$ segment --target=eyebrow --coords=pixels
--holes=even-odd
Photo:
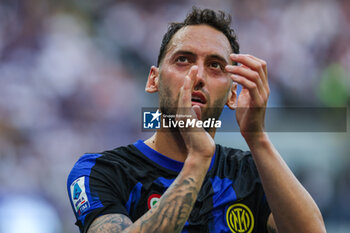
[[[208,56],[207,55],[206,60],[209,58],[210,59],[216,59],[222,62],[226,65],[228,64],[227,60],[223,57],[219,55],[215,54],[213,54]],[[184,50],[180,50],[176,52],[175,52],[172,57],[174,57],[180,54],[187,55],[195,57],[196,57],[198,56],[194,53],[190,51]]]
[[[171,56],[174,57],[180,54],[185,55],[189,55],[195,57],[197,57],[197,55],[190,51],[182,50],[178,50],[180,51],[177,51]]]
[[[220,60],[220,61],[224,63],[225,67],[228,63],[226,60],[226,59],[219,55],[214,55],[216,54],[212,55],[209,55],[209,58],[214,59]]]

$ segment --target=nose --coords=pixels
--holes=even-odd
[[[197,64],[198,68],[198,70],[195,81],[194,85],[194,89],[197,90],[198,90],[204,87],[206,82],[206,73],[204,65],[201,65]]]

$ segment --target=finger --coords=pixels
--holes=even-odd
[[[250,69],[244,65],[239,66],[231,65],[227,65],[225,68],[226,71],[231,73],[234,74],[248,78],[251,81],[255,83],[256,83],[258,91],[264,98],[265,96],[266,98],[267,94],[264,88],[264,85],[260,77],[258,72]]]
[[[269,87],[267,77],[267,67],[266,62],[251,55],[243,54],[231,54],[230,56],[231,60],[238,62],[247,67],[258,72],[262,81],[266,94],[269,95]]]
[[[257,84],[253,82],[247,78],[239,75],[233,74],[232,73],[231,78],[233,81],[238,83],[248,90],[250,95],[252,98],[254,105],[257,105],[252,107],[257,107],[262,106],[264,102],[257,88]]]
[[[184,120],[184,118],[196,118],[196,115],[192,108],[192,104],[191,100],[192,98],[192,92],[194,88],[194,86],[195,78],[198,72],[198,66],[192,66],[189,71],[187,75],[185,76],[183,85],[180,90],[178,103],[178,107],[176,117],[177,120]]]
[[[267,74],[266,62],[251,55],[247,54],[231,54],[230,56],[231,60],[235,61],[244,65],[255,71],[261,72],[261,76],[262,78],[266,78]]]
[[[192,106],[191,101],[192,93],[194,86],[194,81],[196,76],[198,72],[198,67],[196,66],[192,66],[188,73],[185,77],[183,85],[180,90],[180,93],[178,107],[181,108],[189,108]]]
[[[198,66],[194,65],[196,66],[192,66],[189,71],[187,75],[187,77],[189,77],[191,81],[191,83],[190,87],[191,87],[190,93],[191,95],[194,88],[194,84],[196,77],[198,73]]]
[[[230,54],[230,59],[233,61],[235,61],[244,65],[250,68],[251,69],[258,71],[258,70],[260,66],[259,62],[254,59],[253,59],[247,55],[243,54]]]
[[[247,54],[247,56],[259,62],[262,66],[264,73],[267,74],[267,65],[266,61],[263,60],[259,58],[249,54]]]
[[[263,60],[249,54],[231,54],[230,56],[231,60],[236,61],[250,68],[259,72],[260,70],[261,74],[261,77],[265,80],[267,81],[267,63]]]
[[[267,65],[266,61],[263,60],[259,58],[252,55],[246,55],[249,57],[257,61],[261,64],[264,76],[263,74],[262,78],[263,82],[266,89],[269,92],[268,78]]]

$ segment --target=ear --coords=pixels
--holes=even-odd
[[[226,105],[231,109],[233,110],[237,107],[236,103],[237,99],[237,83],[233,82],[232,83],[232,84],[228,94]]]
[[[150,70],[150,72],[148,76],[148,79],[146,84],[145,91],[149,93],[154,93],[158,91],[159,72],[159,68],[154,66],[152,66]]]

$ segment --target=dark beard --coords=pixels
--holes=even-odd
[[[162,114],[169,115],[176,115],[178,103],[179,95],[175,98],[177,99],[172,100],[172,91],[171,89],[167,87],[163,87],[162,82],[163,81],[161,75],[159,78],[159,107]]]
[[[209,119],[214,118],[214,120],[218,120],[221,114],[225,104],[222,99],[219,99],[214,102],[213,106],[215,106],[216,107],[206,108],[202,113],[202,117],[203,121]]]

